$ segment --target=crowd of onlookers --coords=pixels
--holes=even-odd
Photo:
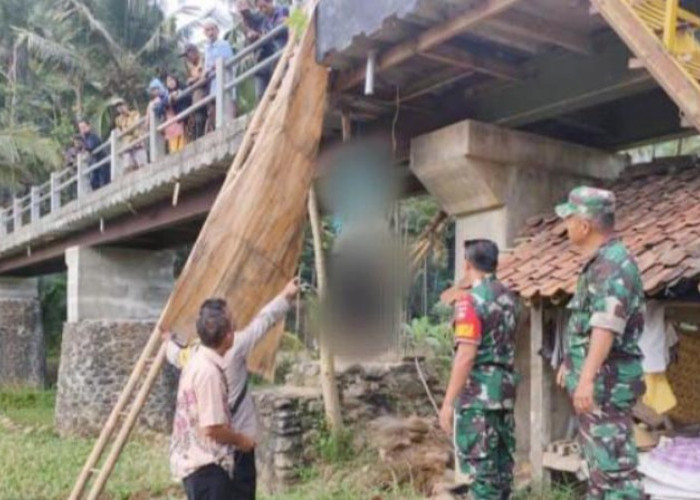
[[[149,101],[142,120],[142,113],[131,107],[122,97],[114,97],[110,102],[113,120],[113,128],[119,132],[121,145],[128,148],[121,153],[120,160],[124,173],[131,172],[149,162],[149,152],[144,142],[138,140],[148,129],[151,117],[155,117],[159,125],[165,124],[161,131],[169,154],[179,152],[189,143],[214,130],[216,121],[216,105],[214,99],[181,119],[174,119],[194,104],[214,94],[217,88],[215,68],[217,59],[230,60],[236,52],[228,41],[220,38],[220,29],[216,22],[208,20],[203,23],[205,39],[202,53],[197,45],[189,42],[179,55],[184,61],[183,73],[172,70],[159,70],[147,87]],[[92,190],[97,189],[110,182],[111,166],[108,159],[109,149],[101,146],[104,142],[93,130],[87,118],[80,118],[77,124],[78,132],[73,137],[73,142],[64,152],[65,165],[70,168],[76,168],[79,155],[84,155],[88,169],[102,162],[100,166],[90,169],[89,180]],[[236,6],[243,19],[243,26],[247,42],[251,44],[285,22],[289,14],[288,8],[276,6],[274,0],[254,0],[255,9],[251,8],[248,0],[237,0]],[[273,55],[286,44],[288,35],[285,30],[256,49],[255,58],[260,63]],[[269,82],[274,66],[269,65],[254,74],[256,99],[260,98]],[[225,100],[224,112],[231,117],[235,117],[237,113],[235,86],[228,91],[231,98]],[[231,81],[235,76],[237,65],[231,65],[226,70],[226,80]]]

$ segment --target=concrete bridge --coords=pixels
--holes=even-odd
[[[30,276],[65,270],[64,252],[71,246],[117,245],[121,247],[158,250],[193,241],[217,194],[223,178],[242,139],[249,118],[245,115],[230,122],[185,147],[181,152],[159,158],[135,171],[114,177],[110,183],[92,192],[83,191],[73,200],[62,206],[57,199],[64,190],[53,190],[53,209],[44,212],[41,198],[27,198],[32,204],[31,209],[17,210],[8,214],[0,228],[4,230],[0,240],[0,275]]]
[[[280,27],[228,60],[218,60],[215,67],[216,84],[210,95],[162,123],[153,115],[123,132],[113,131],[108,141],[99,147],[106,158],[90,164],[81,156],[76,168],[53,173],[50,179],[0,212],[0,384],[16,383],[43,386],[45,379],[45,359],[37,276],[67,270],[67,320],[63,333],[56,414],[58,430],[67,433],[89,433],[98,429],[123,383],[124,373],[138,356],[174,284],[175,248],[195,240],[242,140],[251,115],[234,118],[227,114],[233,89],[279,59],[281,51],[237,74],[236,67],[286,27]],[[171,123],[182,120],[207,105],[216,110],[215,129],[174,154],[166,154],[162,132]],[[168,430],[175,378],[166,372],[158,383],[140,423],[155,429]],[[133,171],[125,172],[125,155],[136,145],[148,148],[150,162]],[[88,182],[92,171],[109,166],[112,181],[94,190]]]

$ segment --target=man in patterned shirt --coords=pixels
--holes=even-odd
[[[644,391],[641,357],[638,341],[643,330],[644,297],[642,281],[635,261],[623,243],[614,236],[615,197],[611,191],[579,186],[571,192],[567,202],[556,207],[556,212],[566,223],[569,240],[589,256],[580,274],[575,294],[568,306],[570,316],[566,334],[564,360],[556,380],[569,393],[579,420],[579,437],[589,472],[588,499],[642,499],[643,495],[637,464],[637,451],[634,437],[631,410],[637,399]]]
[[[196,326],[201,345],[183,371],[179,383],[171,443],[170,462],[173,475],[183,482],[188,500],[226,500],[232,498],[233,483],[231,477],[233,466],[232,446],[244,451],[252,450],[255,444],[251,438],[230,427],[230,414],[227,405],[227,384],[224,372],[225,368],[224,356],[233,344],[233,331],[231,319],[223,299],[208,299],[201,306]]]
[[[455,339],[456,349],[451,376],[440,415],[440,426],[449,434],[454,430],[454,439],[457,458],[457,480],[471,483],[470,491],[474,499],[504,499],[509,497],[512,486],[515,443],[513,413],[517,378],[514,367],[518,304],[515,297],[495,276],[499,253],[497,245],[489,240],[473,240],[465,242],[465,277],[472,287],[457,300],[455,308]]]
[[[255,345],[280,321],[285,317],[299,291],[299,281],[295,278],[289,282],[279,294],[259,312],[247,326],[235,332],[233,346],[224,354],[221,366],[228,387],[227,402],[230,414],[230,423],[232,429],[247,436],[257,443],[259,439],[258,422],[254,403],[248,388],[247,360]],[[254,500],[256,496],[256,481],[255,452],[254,447],[247,449],[235,448],[234,455],[233,480],[231,489],[233,498],[240,500]],[[167,358],[170,363],[181,369],[201,350],[202,344],[196,342],[189,346],[179,343],[175,335],[168,332],[164,335],[167,341]]]

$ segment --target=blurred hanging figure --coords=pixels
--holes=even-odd
[[[363,359],[387,353],[392,347],[396,347],[397,334],[398,294],[402,257],[391,231],[388,215],[392,212],[396,198],[396,188],[393,181],[391,154],[387,141],[379,139],[366,139],[345,144],[326,157],[327,178],[322,191],[323,203],[332,210],[338,235],[329,258],[327,303],[322,315],[334,326],[323,331],[329,333],[334,352],[347,358]]]

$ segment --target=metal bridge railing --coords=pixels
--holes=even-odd
[[[48,215],[58,212],[65,206],[79,200],[93,191],[89,181],[91,173],[106,165],[110,165],[110,183],[126,174],[123,168],[123,157],[135,148],[144,146],[149,153],[149,162],[139,168],[144,168],[165,156],[165,143],[162,132],[170,125],[185,119],[197,111],[213,102],[215,107],[216,124],[214,129],[219,129],[226,125],[232,118],[224,111],[230,108],[232,96],[231,90],[261,71],[275,64],[281,56],[282,50],[278,51],[255,65],[240,75],[230,75],[232,69],[246,57],[287,29],[283,24],[271,31],[263,37],[243,49],[226,61],[220,59],[216,61],[213,74],[207,75],[209,79],[214,78],[215,83],[214,92],[193,104],[176,116],[160,123],[152,109],[148,122],[148,130],[127,142],[125,138],[145,128],[146,121],[145,117],[129,128],[123,131],[112,130],[110,138],[91,153],[105,152],[107,156],[99,161],[89,165],[85,156],[78,156],[76,168],[67,168],[51,173],[49,180],[40,185],[31,187],[27,195],[14,198],[11,206],[0,210],[0,236],[13,233],[22,227],[29,225]],[[180,93],[180,98],[190,95],[203,84],[198,83],[190,86]]]

